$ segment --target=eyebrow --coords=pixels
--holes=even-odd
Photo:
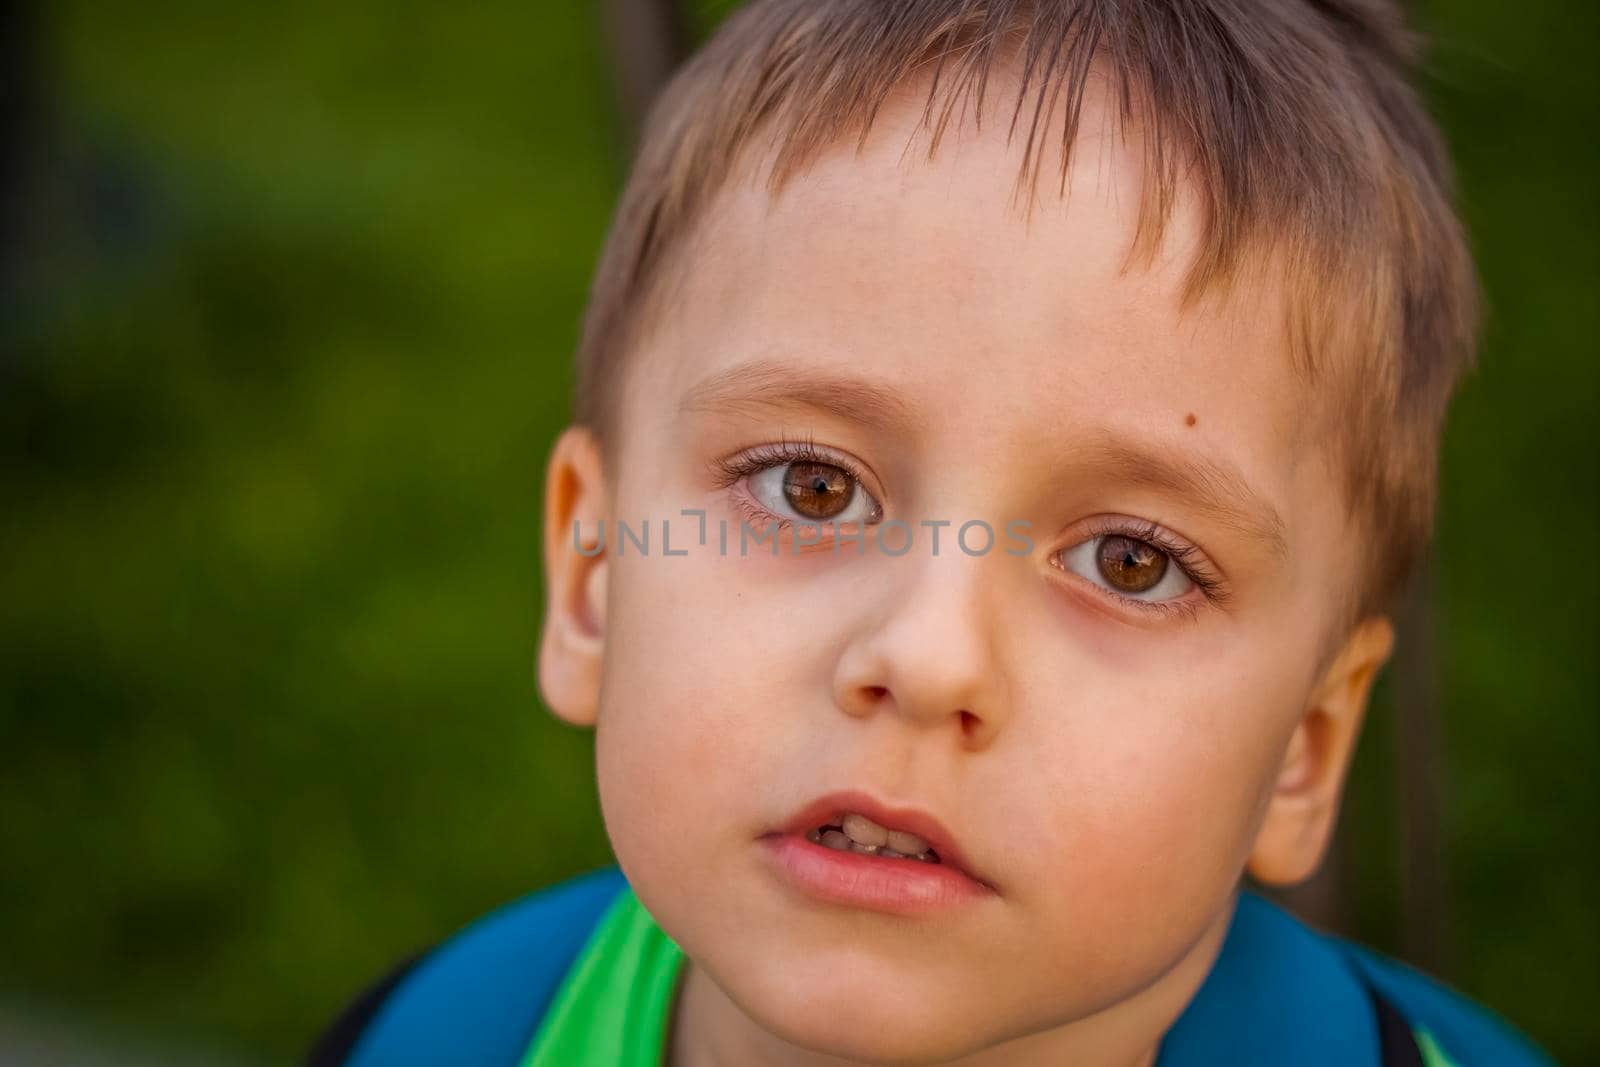
[[[1232,465],[1197,453],[1148,446],[1107,435],[1092,441],[1088,448],[1087,462],[1114,471],[1117,477],[1140,486],[1183,498],[1214,521],[1262,543],[1280,560],[1288,556],[1285,521],[1267,500],[1252,488],[1247,479]]]
[[[895,392],[844,372],[810,367],[800,370],[780,360],[757,359],[717,372],[690,388],[679,407],[682,413],[739,411],[757,414],[810,408],[897,436],[909,436],[926,421]],[[1193,452],[1145,445],[1108,432],[1095,434],[1076,459],[1079,464],[1101,468],[1132,484],[1183,499],[1211,519],[1263,544],[1279,559],[1288,557],[1285,521],[1234,465]]]
[[[689,390],[679,407],[683,413],[705,412],[720,413],[731,411],[758,414],[807,408],[898,436],[908,436],[925,423],[910,404],[893,391],[843,372],[811,367],[801,370],[780,360],[762,359],[746,362],[709,376]]]

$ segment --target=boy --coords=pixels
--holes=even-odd
[[[1428,537],[1443,409],[1474,344],[1474,283],[1438,138],[1406,80],[1413,47],[1381,0],[1037,0],[759,0],[738,12],[674,80],[653,116],[595,279],[581,350],[576,422],[555,444],[546,489],[547,612],[539,659],[543,697],[563,720],[596,727],[600,800],[619,867],[530,898],[477,923],[355,1004],[319,1046],[318,1062],[538,1064],[1522,1064],[1544,1060],[1502,1023],[1410,970],[1309,930],[1240,887],[1242,874],[1279,886],[1307,878],[1321,861],[1373,679],[1392,649],[1388,609]]]

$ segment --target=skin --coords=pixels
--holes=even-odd
[[[1009,201],[1021,154],[998,111],[922,158],[915,92],[881,112],[862,155],[840,146],[771,201],[758,181],[737,181],[720,195],[678,267],[681,287],[631,358],[615,443],[573,427],[558,440],[547,471],[545,556],[550,594],[539,663],[542,693],[559,717],[595,727],[601,803],[617,859],[641,900],[690,958],[673,1014],[673,1064],[998,1063],[1147,1064],[1216,958],[1245,869],[1276,885],[1307,878],[1323,854],[1372,679],[1391,649],[1387,619],[1346,626],[1338,613],[1359,561],[1333,463],[1307,425],[1314,400],[1291,366],[1281,332],[1282,294],[1258,278],[1184,310],[1178,298],[1199,223],[1193,201],[1182,199],[1155,262],[1127,269],[1140,181],[1138,143],[1109,134],[1101,101],[1090,96],[1064,202],[1048,176],[1030,220]],[[759,839],[822,794],[851,787],[935,814],[996,891],[970,904],[911,917],[818,903],[776,878]],[[763,509],[748,476],[725,485],[715,466],[760,446],[807,439],[861,471],[861,488],[917,535],[905,555],[832,550],[833,528],[803,550],[737,552],[737,525]],[[1217,598],[1192,587],[1162,607],[1130,602],[1062,563],[1063,552],[1131,519],[1156,524],[1215,579]],[[954,529],[967,519],[1030,523],[1031,553],[956,551]],[[1169,473],[1184,463],[1233,472],[1206,500]],[[650,556],[595,533],[652,518]],[[704,509],[712,532],[704,548],[683,508]],[[936,556],[923,520],[950,519]],[[660,519],[672,520],[673,558],[661,555]],[[735,532],[728,555],[715,550],[718,520]]]

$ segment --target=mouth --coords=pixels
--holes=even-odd
[[[834,793],[806,806],[779,830],[762,836],[782,879],[808,896],[833,904],[912,915],[997,895],[994,886],[976,874],[960,852],[952,834],[931,814],[917,809],[887,805],[862,792]]]

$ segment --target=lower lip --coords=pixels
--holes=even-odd
[[[826,847],[795,833],[769,835],[762,840],[781,878],[806,895],[831,904],[906,915],[922,914],[968,904],[993,895],[993,891],[949,865],[906,859],[885,858]]]

